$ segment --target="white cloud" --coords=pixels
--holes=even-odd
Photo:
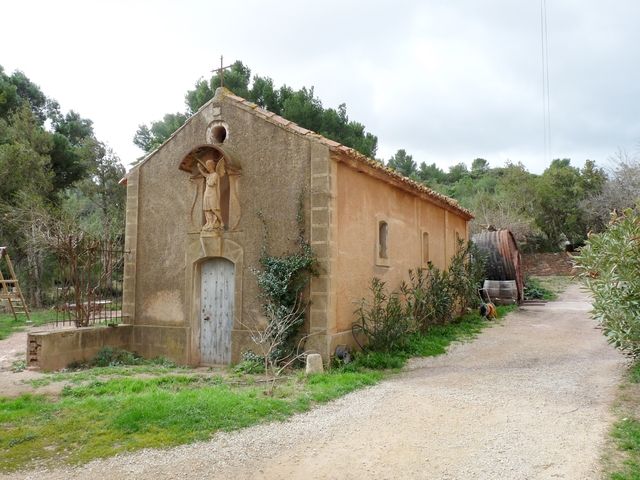
[[[350,118],[359,121],[380,138],[379,156],[386,158],[403,147],[417,159],[445,166],[481,156],[499,165],[507,158],[523,162],[535,172],[544,168],[543,160],[539,3],[500,0],[441,2],[400,1],[364,2],[264,2],[259,0],[230,2],[188,1],[181,2],[115,1],[105,3],[73,1],[22,1],[3,5],[3,16],[10,19],[0,31],[1,63],[7,70],[20,69],[66,109],[73,109],[93,120],[97,135],[113,147],[126,164],[142,153],[131,142],[138,125],[184,109],[184,95],[200,76],[208,75],[223,53],[229,62],[239,58],[256,73],[297,88],[311,85],[327,107],[346,102]],[[602,162],[619,147],[632,148],[640,138],[639,102],[640,96],[640,72],[634,67],[640,48],[637,25],[640,3],[629,0],[614,2],[566,0],[548,3],[552,142],[553,156],[572,158],[579,165],[588,157]]]

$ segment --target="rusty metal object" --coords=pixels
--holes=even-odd
[[[486,280],[507,281],[515,281],[517,290],[517,303],[523,302],[523,291],[524,285],[521,256],[517,244],[513,235],[509,230],[503,229],[502,230],[488,231],[474,235],[472,239],[473,241],[483,253],[487,255],[486,276]]]

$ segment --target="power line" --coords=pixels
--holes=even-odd
[[[541,0],[540,5],[541,45],[542,71],[542,100],[543,122],[544,152],[544,160],[550,163],[551,159],[551,130],[550,107],[549,69],[549,58],[548,37],[546,0]]]

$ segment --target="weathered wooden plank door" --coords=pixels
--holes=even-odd
[[[201,297],[200,320],[200,340],[201,362],[205,364],[227,364],[231,362],[231,334],[233,326],[234,310],[235,266],[231,261],[223,258],[216,258],[203,262],[201,270]]]

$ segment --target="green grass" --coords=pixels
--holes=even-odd
[[[640,393],[640,361],[636,361],[630,367],[626,378],[623,382],[621,390],[622,394],[618,397],[616,414],[618,418],[611,431],[611,435],[619,459],[613,467],[609,467],[609,479],[614,480],[640,480],[640,419],[639,415]]]
[[[452,342],[471,339],[491,323],[474,314],[470,314],[449,325],[433,327],[427,334],[412,336],[404,351],[392,353],[370,352],[356,356],[354,362],[327,372],[307,377],[301,374],[292,375],[277,383],[272,390],[270,383],[261,383],[262,375],[247,375],[226,377],[159,365],[109,366],[47,375],[44,380],[32,381],[33,387],[53,382],[66,382],[59,399],[39,395],[24,395],[15,399],[0,398],[0,471],[11,471],[27,467],[33,462],[38,464],[81,463],[123,452],[152,447],[167,447],[210,438],[215,432],[238,429],[266,421],[280,420],[363,387],[373,385],[400,369],[410,356],[432,356],[442,354]],[[500,307],[500,317],[511,308]]]
[[[525,299],[537,299],[549,301],[556,300],[560,294],[572,283],[575,281],[573,277],[567,276],[538,276],[534,277],[528,277],[525,281]]]
[[[18,320],[15,320],[12,314],[2,313],[4,314],[0,314],[0,340],[6,338],[13,333],[24,329],[27,325],[27,317],[23,314],[18,314]],[[29,325],[38,326],[47,323],[55,322],[56,318],[56,312],[52,310],[47,309],[41,310],[32,311],[30,315],[32,323]]]
[[[477,313],[473,312],[460,317],[450,324],[432,326],[427,333],[416,333],[410,336],[405,347],[401,350],[393,352],[385,352],[367,351],[356,354],[353,362],[342,367],[343,370],[352,371],[363,369],[385,370],[386,369],[397,370],[403,367],[408,359],[412,357],[429,357],[444,354],[451,343],[458,341],[472,340],[484,329],[494,323],[482,317]],[[509,312],[517,308],[514,304],[509,306],[497,306],[498,318],[501,318]]]
[[[165,447],[207,439],[217,431],[243,428],[260,422],[284,419],[295,413],[307,410],[314,404],[328,401],[359,388],[377,383],[384,375],[380,372],[331,372],[308,377],[291,378],[289,387],[275,388],[275,395],[267,395],[261,387],[233,387],[224,383],[219,377],[184,375],[168,375],[155,378],[120,378],[92,382],[88,385],[66,386],[59,400],[53,400],[40,395],[24,395],[16,399],[0,399],[0,470],[9,471],[24,467],[33,461],[80,463],[126,451],[149,447]]]

